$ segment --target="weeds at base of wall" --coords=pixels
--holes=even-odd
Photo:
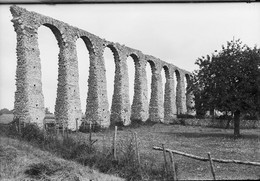
[[[126,141],[117,143],[117,159],[115,160],[112,153],[111,147],[105,147],[104,146],[102,150],[98,150],[96,146],[90,144],[86,141],[77,140],[73,139],[73,135],[68,134],[64,136],[51,133],[47,134],[40,130],[36,125],[32,124],[27,124],[26,126],[22,127],[21,132],[17,132],[14,126],[10,125],[8,130],[5,131],[5,135],[18,139],[20,139],[28,142],[34,146],[46,151],[53,153],[58,156],[68,160],[73,160],[85,166],[88,166],[99,171],[104,173],[111,174],[119,176],[128,180],[160,180],[164,178],[164,173],[163,166],[157,166],[147,162],[142,163],[139,165],[137,160],[137,156],[135,150],[134,141],[133,137],[128,137]],[[41,165],[32,165],[32,168],[28,169],[26,174],[32,176],[30,177],[35,178],[34,173],[40,170],[47,173],[49,168],[46,168]]]

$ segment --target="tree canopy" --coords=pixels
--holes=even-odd
[[[4,108],[0,110],[0,115],[5,114],[12,114],[13,112],[13,110],[9,110],[6,108]]]
[[[257,47],[251,48],[244,44],[239,39],[228,42],[226,46],[222,45],[222,50],[203,57],[197,59],[195,63],[199,66],[199,70],[194,71],[192,88],[194,92],[195,98],[196,111],[200,114],[202,114],[207,110],[216,109],[220,111],[228,111],[234,113],[235,121],[235,127],[238,125],[238,130],[235,129],[235,135],[239,135],[239,121],[240,114],[251,113],[249,114],[259,113],[260,97],[259,92],[260,94],[260,51]]]

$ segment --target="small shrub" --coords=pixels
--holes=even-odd
[[[61,170],[65,169],[67,169],[58,162],[50,160],[40,163],[34,163],[28,166],[28,170],[27,168],[24,173],[29,176],[29,177],[38,179],[42,179],[46,180],[47,179],[46,176],[50,176]]]
[[[221,115],[217,117],[216,118],[216,119],[225,120],[229,120],[233,119],[233,116],[232,115],[228,115],[224,114],[225,115]]]
[[[94,147],[89,144],[85,143],[80,143],[76,144],[73,148],[73,149],[71,153],[71,159],[75,159],[82,158],[87,155],[89,155],[95,152],[97,150]]]
[[[245,120],[257,120],[258,119],[256,114],[254,115],[247,114],[242,118]]]
[[[179,114],[178,113],[177,118],[184,118],[191,119],[196,117],[194,115],[184,114]]]
[[[42,130],[40,130],[40,129],[37,125],[33,124],[27,124],[26,126],[22,128],[21,133],[21,137],[26,140],[30,142],[30,141],[34,141],[38,143],[39,144],[43,143],[44,139],[44,134]]]
[[[195,118],[198,119],[205,119],[205,115],[196,115]]]
[[[144,122],[141,120],[134,119],[136,120],[131,120],[131,124],[128,126],[127,127],[135,128],[145,125],[146,122]]]

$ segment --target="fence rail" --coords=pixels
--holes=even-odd
[[[212,161],[222,163],[230,163],[243,164],[247,165],[260,166],[260,162],[251,162],[247,161],[233,160],[229,160],[221,159],[211,158]],[[174,150],[169,149],[165,149],[166,152],[170,152],[180,155],[195,159],[202,161],[209,161],[209,158],[206,158],[190,154]],[[157,146],[153,147],[154,150],[163,151],[163,148],[161,147],[155,147]]]

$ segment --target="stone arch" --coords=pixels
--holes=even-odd
[[[81,38],[83,40],[88,50],[90,56],[94,54],[94,51],[93,44],[89,38],[85,35],[83,35],[78,38]]]
[[[105,46],[108,47],[113,53],[114,59],[116,64],[119,60],[120,61],[119,53],[116,47],[112,44],[109,44]]]
[[[58,27],[54,25],[49,23],[43,23],[42,25],[50,29],[53,33],[58,43],[58,46],[61,47],[63,40],[61,33],[61,31],[57,28]]]
[[[131,56],[133,58],[134,62],[134,63],[138,63],[139,62],[139,58],[137,54],[133,53],[129,53],[131,54],[127,56]]]
[[[40,67],[41,77],[41,87],[43,95],[44,100],[44,107],[48,107],[50,111],[50,112],[54,113],[55,108],[55,104],[57,95],[58,75],[59,62],[58,57],[61,41],[62,43],[61,35],[60,31],[54,26],[50,24],[42,24],[42,25],[38,27],[36,34],[37,38],[37,42],[39,50]],[[37,45],[31,49],[33,50],[36,49]],[[37,87],[39,83],[38,82],[34,84]],[[32,62],[32,64],[36,63],[37,62]],[[33,37],[33,35],[30,36]]]
[[[169,80],[170,76],[169,69],[167,65],[163,65],[161,70],[162,84],[162,88],[163,92],[162,90],[163,111],[163,117],[166,118],[167,110],[166,112],[167,106],[167,101],[169,100],[167,100],[169,97],[169,93],[168,95],[170,87],[169,86]]]
[[[110,104],[110,110],[112,107],[114,99],[115,89],[117,88],[115,84],[116,82],[116,72],[118,69],[120,61],[118,50],[116,48],[113,44],[109,44],[105,46],[103,50],[103,57],[105,60],[104,54],[106,52],[104,52],[107,47],[112,53],[113,55],[113,60],[114,61],[110,62],[114,64],[114,70],[113,75],[110,75],[106,76],[106,81],[108,84],[107,86],[111,86],[109,85],[110,82],[108,80],[108,76],[113,77],[113,81],[112,79],[113,84],[113,88],[111,93],[112,95],[112,99],[109,98]],[[109,63],[105,61],[105,64],[106,72],[110,69],[107,69]],[[111,71],[110,73],[112,73]],[[108,87],[107,88],[108,91]]]
[[[40,73],[41,75],[43,74],[43,68],[42,59],[40,56],[40,52],[38,38],[38,31],[40,27],[45,27],[50,30],[53,34],[57,41],[57,45],[59,49],[59,51],[57,55],[57,62],[56,62],[58,66],[57,72],[61,69],[59,61],[60,54],[61,48],[63,45],[63,40],[62,35],[60,30],[57,26],[52,24],[48,22],[42,22],[38,24],[38,26],[35,31],[36,37],[37,47],[35,44],[33,48],[32,47],[33,52],[34,50],[38,50],[39,52],[39,61],[32,61],[33,67],[37,67],[36,65],[38,64],[39,69],[34,72],[37,74]],[[41,102],[42,102],[44,109],[45,107],[45,105],[44,96],[46,100],[46,98],[43,91],[43,81],[42,76],[41,76],[39,80],[38,80],[41,85],[40,88],[41,89],[40,91],[42,94],[42,100],[40,100],[38,96],[34,98],[39,99],[37,105],[36,103],[36,107],[40,107]],[[56,99],[54,107],[55,107],[54,110],[55,119],[57,120],[57,102],[59,91],[58,86],[59,84],[58,73],[57,76],[55,79],[56,80],[58,79],[57,83],[56,95]],[[34,34],[30,34],[31,41],[32,40],[34,39]],[[41,121],[40,119],[36,119],[39,121]],[[38,118],[39,116],[36,114]],[[37,71],[37,73],[35,72]],[[36,75],[35,77],[37,77]],[[45,112],[44,113],[45,115]]]
[[[113,105],[116,98],[114,95],[115,95],[116,88],[117,88],[115,84],[116,82],[116,72],[118,68],[120,60],[118,51],[114,45],[109,43],[110,44],[105,44],[102,51],[103,52],[103,56],[102,54],[104,60],[106,76],[107,88],[106,86],[108,100],[109,106],[110,114],[112,114]],[[107,57],[105,57],[107,52],[112,53],[112,58],[110,54],[110,58],[114,59],[112,60],[108,60],[112,62],[108,62]],[[113,68],[109,67],[112,66]],[[109,51],[106,51],[107,50]],[[111,65],[112,64],[114,65]],[[111,118],[112,120],[112,117]]]
[[[128,73],[129,87],[129,93],[130,105],[132,108],[136,89],[135,86],[136,88],[136,83],[137,71],[136,69],[141,66],[140,65],[140,64],[138,56],[134,53],[131,53],[131,54],[127,56],[127,62]],[[130,56],[132,60],[130,60],[128,59]],[[130,61],[134,61],[132,63],[128,62]],[[135,70],[130,70],[130,68],[132,68]],[[129,66],[132,64],[134,66]],[[135,71],[132,73],[130,72]]]
[[[148,98],[148,108],[150,103],[151,98],[152,86],[152,75],[154,74],[155,70],[156,69],[155,64],[152,60],[148,60],[145,65],[147,67],[151,66],[150,67],[151,71],[151,76],[150,74],[149,76],[147,72],[147,87],[148,95],[147,94]]]
[[[162,86],[163,94],[162,92],[163,96],[163,101],[164,103],[166,99],[165,95],[166,97],[166,93],[167,89],[170,89],[167,87],[167,83],[169,82],[170,75],[169,71],[169,67],[167,65],[163,65],[161,71],[162,82]]]
[[[147,60],[147,61],[150,65],[152,72],[153,73],[154,73],[156,69],[156,65],[154,61],[150,60]]]
[[[161,68],[164,70],[166,79],[170,79],[170,74],[168,65],[165,65]]]
[[[176,103],[177,115],[181,113],[180,110],[181,112],[181,78],[180,71],[177,69],[175,69],[174,74],[175,74],[176,84],[176,92],[175,90],[176,94]]]
[[[76,49],[77,49],[78,69],[78,75],[75,75],[78,77],[79,87],[79,91],[80,103],[81,113],[85,114],[85,115],[82,115],[82,121],[85,121],[86,120],[85,116],[87,111],[87,103],[88,97],[92,96],[88,94],[90,93],[89,89],[90,75],[91,65],[92,67],[91,60],[94,55],[94,50],[93,45],[91,41],[88,36],[83,33],[81,33],[75,40]],[[82,49],[80,52],[80,46],[84,46],[85,49]],[[83,57],[82,53],[85,53],[84,56],[84,60]],[[87,54],[83,51],[86,51],[87,48]],[[88,57],[85,57],[87,55],[88,53]]]

